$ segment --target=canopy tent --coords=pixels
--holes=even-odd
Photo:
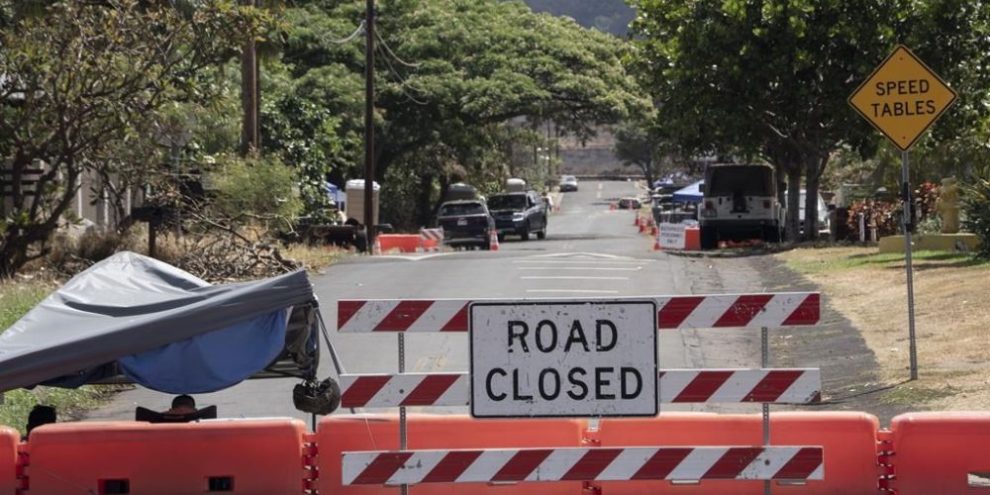
[[[700,203],[703,198],[703,194],[702,189],[704,181],[698,181],[678,190],[673,193],[673,202],[690,203]]]
[[[121,252],[80,273],[0,335],[0,391],[42,384],[69,387],[121,377],[152,389],[170,393],[204,393],[226,388],[252,376],[287,375],[310,379],[315,377],[318,354],[315,296],[304,270],[263,280],[214,286],[171,265],[131,252]]]

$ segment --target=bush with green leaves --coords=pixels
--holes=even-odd
[[[215,193],[212,204],[212,212],[234,223],[260,223],[270,228],[280,228],[288,224],[300,214],[302,206],[297,187],[298,178],[294,170],[277,159],[253,157],[243,158],[230,155],[224,155],[218,159],[214,170],[208,174],[208,181]]]
[[[981,239],[980,256],[990,259],[990,182],[987,178],[977,177],[970,184],[963,186],[962,204],[963,216],[963,228],[967,231],[977,234]]]

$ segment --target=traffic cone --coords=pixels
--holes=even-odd
[[[375,240],[373,246],[372,255],[378,256],[377,255],[382,255],[382,251],[380,242],[379,238],[375,235]]]
[[[609,209],[612,210],[616,210],[617,208],[615,203],[613,202],[612,201],[609,205]]]
[[[662,250],[662,248],[660,244],[659,231],[657,230],[654,235],[655,241],[653,248],[654,251],[658,251]]]
[[[640,226],[640,217],[638,213],[638,211],[635,215],[634,226]]]
[[[489,251],[499,251],[499,244],[497,231],[491,229],[489,237]]]

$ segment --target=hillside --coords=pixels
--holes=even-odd
[[[634,11],[622,0],[524,0],[534,11],[543,12],[574,18],[581,25],[594,28],[620,36],[625,36],[629,22],[633,19]]]

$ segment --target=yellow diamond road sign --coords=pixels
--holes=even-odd
[[[937,75],[907,48],[901,45],[894,50],[857,89],[849,99],[849,103],[866,119],[885,135],[900,149],[905,151],[911,148],[917,140],[957,98],[957,94]]]

